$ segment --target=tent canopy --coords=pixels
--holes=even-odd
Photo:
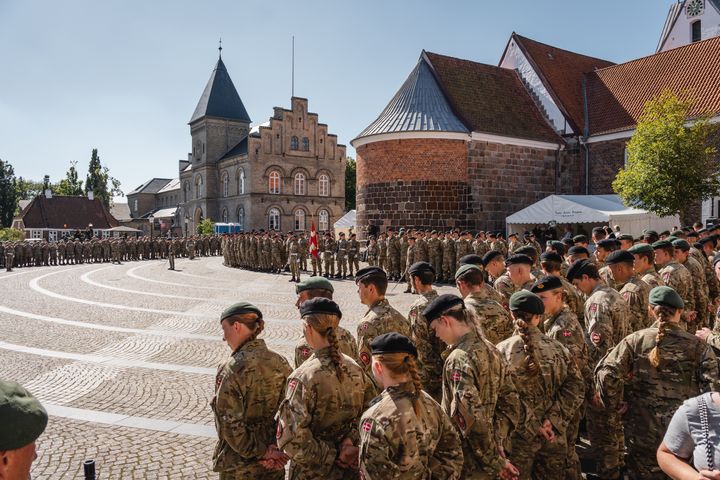
[[[355,228],[356,222],[356,210],[353,209],[349,211],[334,224],[335,229],[344,229]]]
[[[125,226],[120,226],[112,228],[106,230],[104,230],[108,232],[129,233],[143,233],[143,231],[141,230]]]

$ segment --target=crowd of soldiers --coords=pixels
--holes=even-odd
[[[0,242],[0,267],[10,271],[14,268],[38,266],[47,266],[101,263],[164,259],[169,259],[174,270],[174,257],[187,257],[192,259],[196,256],[218,256],[221,251],[221,238],[217,235],[197,235],[189,237],[156,237],[152,239],[148,237],[92,238],[88,239],[68,238],[57,241],[38,240],[10,241]]]

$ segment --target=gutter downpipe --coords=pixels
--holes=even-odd
[[[589,195],[589,147],[586,142],[589,136],[589,117],[588,108],[587,85],[587,77],[583,74],[582,81],[583,98],[584,118],[584,126],[583,133],[579,140],[585,151],[585,194]]]

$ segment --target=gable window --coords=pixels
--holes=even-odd
[[[272,171],[269,176],[269,194],[280,194],[280,174],[276,171]]]
[[[309,140],[307,137],[303,137],[302,140],[302,151],[306,151],[305,152],[309,151]]]
[[[322,231],[327,231],[329,228],[329,215],[327,211],[328,210],[320,210],[318,213],[318,220],[319,230]]]
[[[294,224],[294,228],[296,231],[300,231],[305,230],[305,211],[301,209],[300,209],[295,212]]]
[[[245,193],[245,174],[243,169],[240,169],[238,177],[238,195],[241,195]]]
[[[268,226],[270,230],[280,230],[280,211],[276,208],[271,208],[268,213]]]
[[[702,36],[701,27],[701,20],[695,20],[691,25],[691,42],[695,43],[696,42],[700,41]]]
[[[319,196],[325,196],[325,197],[329,196],[329,186],[330,180],[328,175],[324,174],[323,174],[319,176]]]
[[[294,178],[294,195],[305,195],[305,175],[302,173],[297,173]]]
[[[229,195],[229,176],[226,171],[223,173],[222,182],[222,187],[223,197],[228,197]]]
[[[298,150],[298,138],[297,136],[293,136],[291,137],[290,148],[292,150]]]

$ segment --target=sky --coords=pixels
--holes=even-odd
[[[0,0],[0,159],[12,164],[18,177],[40,180],[47,174],[53,182],[63,178],[72,160],[84,176],[92,149],[97,147],[102,162],[127,193],[151,177],[177,177],[178,163],[191,149],[188,122],[218,58],[218,39],[222,38],[222,58],[254,124],[268,120],[275,106],[289,107],[291,94],[291,38],[295,35],[295,95],[308,98],[310,108],[354,157],[349,142],[380,113],[414,67],[423,49],[496,66],[512,32],[555,46],[620,63],[654,53],[671,0],[500,0],[439,1],[413,0],[209,0],[204,2],[180,0]]]

